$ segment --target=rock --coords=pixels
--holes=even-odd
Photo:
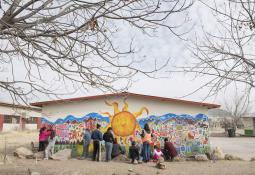
[[[133,172],[133,169],[128,169],[129,172]]]
[[[226,154],[224,158],[226,160],[242,160],[240,157],[234,156],[230,154]]]
[[[250,161],[255,161],[255,158],[251,158]]]
[[[67,160],[71,158],[71,154],[72,150],[70,149],[63,149],[65,150],[61,150],[54,154],[53,154],[51,158],[55,160]]]
[[[164,162],[164,158],[163,157],[159,157],[159,160],[158,158],[157,163],[163,163]]]
[[[69,171],[62,173],[62,175],[84,175],[84,173],[80,171]]]
[[[33,152],[30,150],[24,147],[21,147],[17,148],[14,152],[14,156],[16,156],[20,158],[33,158]]]
[[[138,161],[136,160],[135,159],[133,164],[138,164]]]
[[[32,172],[31,175],[40,175],[40,173],[36,172]]]
[[[215,147],[215,149],[213,149],[211,157],[213,160],[223,160],[224,158],[224,154],[220,147]]]
[[[113,160],[114,161],[119,161],[117,162],[121,161],[124,162],[129,161],[129,157],[128,159],[126,155],[119,154],[121,155],[116,156]]]
[[[166,169],[166,165],[162,163],[157,163],[156,166],[156,168],[162,169]]]
[[[206,155],[204,154],[200,154],[202,155],[195,155],[195,160],[198,161],[208,161],[208,159]]]
[[[178,162],[186,161],[185,160],[185,158],[180,157],[176,156],[178,157],[174,157],[173,161]]]

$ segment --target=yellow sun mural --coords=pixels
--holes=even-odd
[[[106,105],[111,106],[112,106],[114,110],[114,114],[113,115],[108,112],[102,112],[102,114],[107,114],[110,120],[110,124],[109,127],[111,126],[115,135],[119,137],[123,137],[125,140],[127,136],[134,135],[135,129],[139,127],[139,125],[136,120],[136,118],[142,115],[143,111],[147,111],[146,112],[148,116],[149,110],[145,107],[141,107],[139,111],[131,113],[132,112],[128,111],[128,104],[126,101],[126,99],[124,99],[124,105],[121,111],[119,109],[119,104],[116,102],[108,103],[110,102],[105,101]]]

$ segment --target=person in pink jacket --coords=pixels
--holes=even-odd
[[[39,132],[39,146],[38,151],[45,151],[45,149],[48,143],[48,138],[50,134],[47,130],[45,126],[41,128]]]

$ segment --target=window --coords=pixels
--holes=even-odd
[[[20,117],[21,116],[9,115],[4,115],[4,123],[11,123],[15,124],[19,123]]]
[[[36,124],[37,122],[36,121],[36,117],[28,117],[30,118],[26,118],[25,120],[27,124]]]

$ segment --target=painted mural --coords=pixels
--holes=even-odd
[[[119,140],[123,140],[127,147],[134,140],[138,142],[141,140],[140,135],[142,129],[147,122],[150,126],[154,135],[152,144],[162,146],[164,138],[169,138],[171,142],[173,142],[180,156],[185,157],[203,153],[210,149],[209,138],[209,125],[207,116],[203,114],[198,114],[194,116],[188,115],[189,114],[178,115],[170,113],[160,116],[154,115],[149,115],[149,110],[145,107],[141,106],[138,111],[134,112],[129,111],[127,100],[124,100],[122,109],[120,110],[118,102],[114,102],[110,103],[106,101],[105,104],[113,108],[113,113],[108,112],[94,113],[90,113],[82,117],[77,117],[70,115],[61,120],[61,118],[53,122],[43,118],[42,122],[46,124],[52,124],[56,126],[57,144],[60,145],[66,145],[70,144],[72,145],[82,143],[83,131],[85,128],[94,129],[97,123],[101,124],[102,128],[102,132],[105,132],[108,127],[112,127],[115,137]],[[148,116],[141,118],[140,116],[145,113]]]

